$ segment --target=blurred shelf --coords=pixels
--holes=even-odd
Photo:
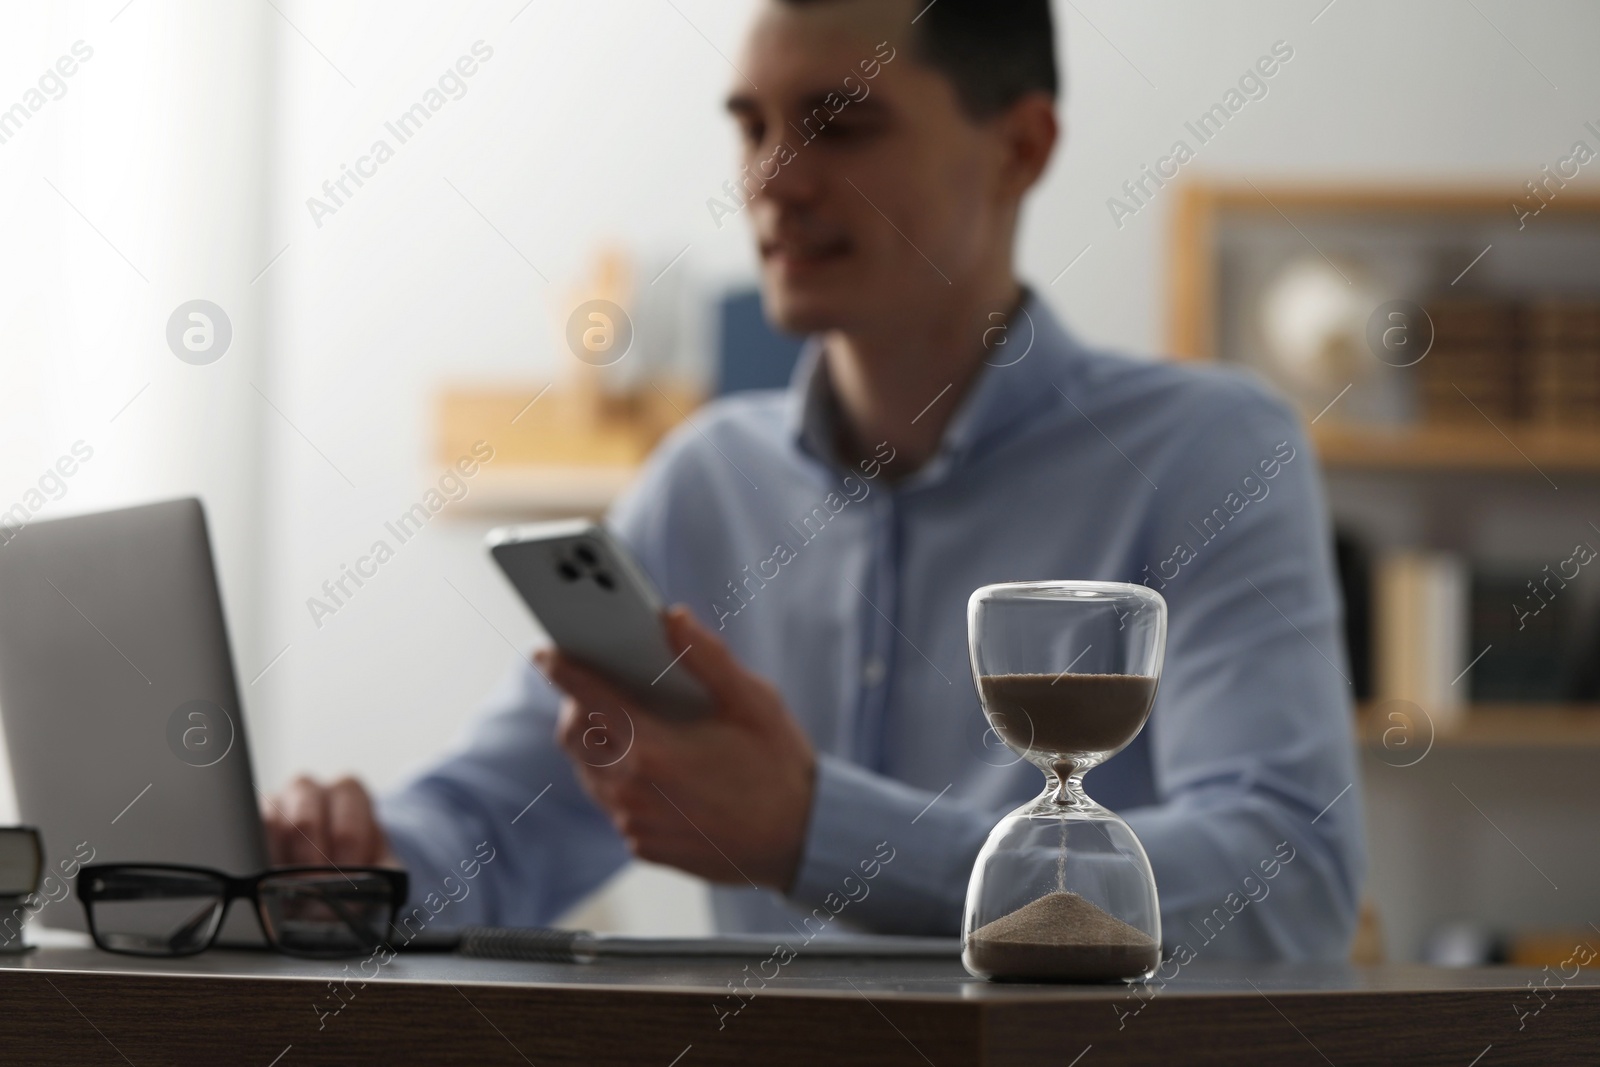
[[[1314,442],[1324,466],[1337,469],[1393,470],[1522,471],[1533,477],[1552,470],[1600,473],[1600,431],[1574,427],[1554,427],[1509,423],[1503,426],[1504,434],[1490,425],[1449,424],[1404,428],[1371,427],[1326,423],[1311,428]]]
[[[1563,970],[1574,965],[1600,970],[1600,958],[1594,958],[1592,928],[1573,927],[1565,930],[1521,930],[1513,933],[1507,946],[1507,964],[1520,967],[1546,967]],[[1589,948],[1589,953],[1585,954],[1577,952],[1578,947]],[[1581,962],[1585,955],[1592,961],[1586,964]]]
[[[1506,226],[1517,220],[1504,189],[1519,184],[1357,184],[1189,182],[1181,187],[1171,219],[1168,290],[1167,350],[1180,359],[1217,359],[1222,282],[1218,248],[1222,232],[1235,221],[1265,220],[1298,230],[1301,225],[1373,224],[1390,227],[1421,223],[1452,228]],[[1600,220],[1600,190],[1571,188],[1546,203],[1540,221],[1589,228]]]
[[[1600,747],[1600,705],[1531,704],[1527,705],[1481,704],[1469,708],[1460,726],[1452,730],[1439,730],[1434,740],[1434,745],[1449,747]],[[1394,725],[1376,718],[1375,706],[1368,704],[1358,709],[1357,720],[1358,735],[1363,745],[1381,747],[1385,731]],[[1426,745],[1426,737],[1419,737],[1406,743]]]
[[[470,483],[468,496],[451,505],[450,512],[461,519],[525,520],[601,516],[632,481],[661,438],[705,400],[699,389],[666,380],[624,391],[607,391],[596,367],[582,367],[561,382],[444,387],[435,396],[436,457],[441,473],[459,457],[478,456],[486,445],[494,452]]]
[[[448,513],[459,519],[492,519],[521,520],[584,517],[596,518],[603,515],[612,502],[637,477],[638,467],[631,465],[525,465],[487,465],[470,481],[468,495],[450,507]]]
[[[436,457],[446,465],[486,444],[493,446],[495,463],[512,467],[545,468],[635,467],[644,461],[664,436],[705,400],[700,390],[667,381],[620,392],[608,392],[587,376],[558,383],[527,382],[519,385],[442,388],[435,398]]]

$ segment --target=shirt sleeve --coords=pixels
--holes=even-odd
[[[523,665],[475,728],[463,748],[400,790],[380,798],[377,811],[392,848],[410,874],[411,886],[406,915],[421,906],[434,918],[420,921],[444,927],[478,924],[529,926],[548,924],[604,882],[628,860],[627,849],[606,818],[584,794],[564,753],[553,740],[560,698],[531,666]]]
[[[1166,665],[1148,733],[1157,804],[1121,813],[1143,843],[1157,877],[1165,944],[1211,958],[1338,960],[1347,958],[1364,870],[1362,795],[1353,738],[1351,695],[1328,526],[1315,458],[1293,415],[1254,386],[1242,384],[1209,413],[1228,427],[1203,440],[1190,471],[1163,480],[1165,503],[1151,525],[1155,581],[1170,607]]]
[[[831,755],[819,755],[811,814],[800,869],[788,896],[803,907],[838,909],[838,900],[848,898],[850,922],[879,933],[957,936],[959,932],[968,881],[976,856],[1002,814],[913,787]]]

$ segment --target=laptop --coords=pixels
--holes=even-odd
[[[180,500],[29,524],[0,544],[0,710],[22,822],[38,827],[44,839],[46,876],[70,884],[76,861],[182,863],[248,875],[269,866],[243,719],[203,507],[197,499]],[[74,893],[46,905],[33,920],[48,926],[84,930],[83,913]],[[234,908],[222,933],[231,940],[261,941],[247,908]]]

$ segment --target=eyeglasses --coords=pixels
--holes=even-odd
[[[394,869],[297,867],[277,868],[241,879],[207,868],[161,864],[108,864],[82,866],[76,887],[95,944],[103,950],[132,955],[168,957],[193,955],[213,945],[229,903],[240,897],[252,901],[268,943],[277,950],[295,956],[322,958],[356,955],[376,949],[383,943],[409,888],[406,873]]]

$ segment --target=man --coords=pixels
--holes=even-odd
[[[975,853],[1001,814],[1039,792],[1040,776],[986,733],[967,668],[965,601],[976,586],[1008,579],[1078,578],[1146,582],[1170,603],[1166,672],[1151,720],[1138,741],[1088,778],[1090,793],[1128,819],[1155,867],[1168,941],[1205,939],[1212,958],[1337,959],[1347,954],[1363,868],[1362,824],[1326,522],[1312,457],[1293,415],[1241,374],[1097,354],[1078,345],[1011,271],[1020,202],[1045,169],[1057,141],[1056,76],[1048,1],[766,0],[754,22],[728,106],[742,134],[767,315],[783,329],[813,335],[788,392],[750,394],[711,404],[665,441],[610,521],[675,607],[665,621],[680,664],[709,688],[717,709],[707,721],[667,724],[570,659],[542,652],[460,752],[374,808],[357,782],[291,784],[268,828],[281,860],[403,863],[422,897],[488,841],[496,853],[448,921],[546,924],[636,856],[707,878],[722,928],[782,931],[845,894],[844,879],[871,863],[877,878],[839,919],[878,932],[955,934]]]

